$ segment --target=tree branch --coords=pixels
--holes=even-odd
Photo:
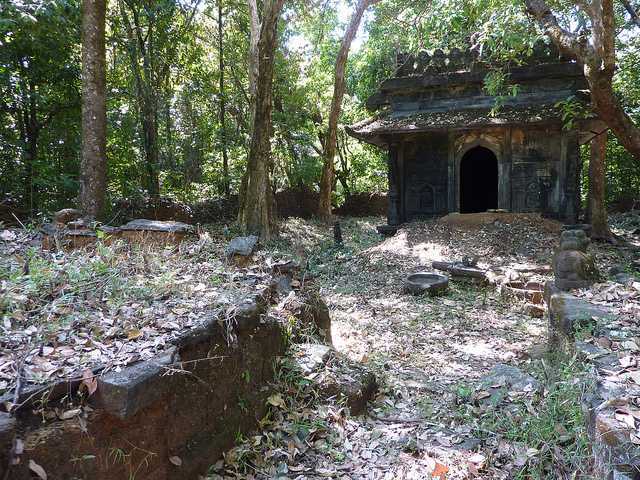
[[[557,19],[545,1],[546,0],[525,0],[526,12],[533,17],[549,38],[554,42],[561,52],[582,64],[588,64],[593,65],[594,51],[584,38],[561,27]]]
[[[629,14],[631,18],[632,24],[633,22],[636,26],[640,27],[640,17],[635,9],[628,0],[621,0],[623,5],[625,9]]]

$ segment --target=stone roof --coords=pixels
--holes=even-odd
[[[561,122],[561,111],[551,103],[546,105],[530,105],[502,107],[492,114],[491,108],[480,108],[450,111],[429,111],[415,112],[405,115],[391,114],[389,110],[347,127],[347,131],[350,135],[373,144],[379,144],[386,143],[379,137],[390,134],[407,134],[441,130],[462,129],[481,127],[557,122]]]

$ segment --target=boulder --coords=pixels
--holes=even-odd
[[[243,237],[237,237],[231,240],[225,250],[225,255],[229,261],[235,261],[236,264],[242,265],[249,261],[258,243],[258,237],[254,235]]]

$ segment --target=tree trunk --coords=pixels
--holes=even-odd
[[[269,175],[271,158],[270,144],[271,128],[272,91],[274,60],[277,43],[277,23],[284,0],[265,0],[263,17],[258,44],[258,75],[256,83],[255,104],[251,142],[250,146],[244,191],[239,214],[239,222],[245,233],[257,235],[266,240],[271,238],[278,232],[275,217],[275,203]]]
[[[225,198],[229,198],[230,194],[230,183],[228,157],[226,137],[226,123],[225,119],[226,115],[226,103],[224,80],[224,61],[223,38],[222,0],[218,0],[218,35],[219,39],[218,43],[219,65],[219,90],[220,100],[219,111],[220,131],[223,165],[223,189]]]
[[[82,154],[80,170],[80,191],[79,200],[80,208],[86,216],[95,218],[101,214],[104,207],[106,188],[106,71],[105,48],[105,28],[106,0],[82,0]]]
[[[336,147],[338,123],[343,98],[345,91],[345,69],[350,47],[359,27],[362,17],[368,6],[377,2],[377,0],[358,0],[356,7],[341,43],[335,66],[334,83],[334,88],[323,151],[323,167],[320,185],[320,191],[318,209],[318,215],[324,219],[330,219],[332,212],[331,200],[335,175],[334,159],[336,155]]]
[[[606,157],[607,133],[606,131],[591,140],[589,168],[589,181],[588,204],[589,220],[592,226],[592,239],[608,240],[612,237],[608,226],[605,194],[606,184]]]
[[[259,56],[258,45],[260,38],[261,28],[258,10],[257,0],[248,0],[250,27],[250,37],[248,67],[248,94],[250,118],[250,123],[253,129],[255,112],[257,83],[259,66]],[[239,218],[245,207],[244,203],[246,198],[246,193],[248,181],[249,165],[243,175],[239,191]],[[251,145],[248,146],[250,151]]]
[[[142,109],[141,114],[142,118],[143,138],[144,155],[145,159],[146,185],[147,191],[150,197],[156,198],[160,196],[159,172],[158,124],[157,99],[154,93],[147,95],[145,91],[145,98],[142,99]]]

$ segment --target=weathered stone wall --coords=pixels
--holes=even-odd
[[[407,221],[425,215],[445,214],[448,209],[447,201],[448,167],[447,163],[448,155],[448,136],[443,133],[426,134],[408,142],[405,147],[406,181],[405,205]]]
[[[534,127],[502,127],[482,128],[451,132],[437,132],[407,135],[389,147],[389,201],[388,222],[392,225],[424,216],[438,215],[460,211],[460,164],[465,153],[477,146],[485,147],[493,152],[498,163],[498,208],[518,213],[536,212],[571,223],[575,222],[579,209],[579,152],[576,132],[563,130],[560,124]]]
[[[252,430],[265,413],[266,383],[273,378],[274,359],[285,351],[284,333],[279,323],[265,315],[267,303],[262,295],[236,308],[235,321],[228,324],[217,318],[196,331],[191,331],[180,338],[171,349],[154,359],[99,377],[97,392],[89,398],[92,408],[67,420],[44,421],[42,416],[33,412],[40,398],[46,399],[48,409],[55,407],[64,412],[73,407],[63,404],[64,388],[52,389],[58,393],[48,397],[36,396],[18,414],[17,422],[0,422],[0,438],[16,436],[24,443],[24,452],[18,456],[19,464],[12,467],[7,477],[16,480],[33,478],[29,468],[30,459],[47,471],[49,479],[83,479],[112,480],[138,478],[151,479],[174,479],[195,478],[206,471],[234,442],[237,435]],[[0,477],[5,479],[3,470],[9,462],[8,451],[4,448],[0,462]],[[68,393],[74,395],[78,382],[67,384]]]

